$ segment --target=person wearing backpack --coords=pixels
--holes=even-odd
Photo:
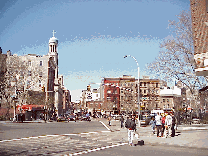
[[[129,145],[132,146],[133,146],[133,136],[134,130],[136,126],[135,121],[131,119],[128,117],[127,118],[127,119],[125,123],[125,126],[128,130],[128,137]]]

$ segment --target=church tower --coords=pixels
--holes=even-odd
[[[49,50],[48,55],[51,57],[53,57],[55,62],[57,66],[55,74],[55,78],[58,78],[58,55],[57,50],[58,44],[58,40],[54,35],[56,32],[53,30],[53,37],[50,38],[49,43]]]

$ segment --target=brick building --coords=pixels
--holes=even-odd
[[[104,78],[102,82],[103,89],[104,91],[104,95],[103,99],[104,103],[103,106],[104,110],[114,112],[112,113],[131,112],[138,112],[138,80],[133,77],[126,75],[122,76],[124,77],[114,78]],[[160,102],[160,88],[161,88],[167,85],[164,81],[161,81],[157,79],[149,79],[149,77],[143,77],[143,79],[140,79],[140,96],[141,112],[145,112],[145,110],[149,110],[159,108]]]
[[[119,113],[120,109],[120,90],[119,86],[120,80],[119,78],[104,78],[103,82],[102,83],[104,92],[102,93],[104,93],[103,104],[102,109],[106,111],[113,112],[116,114]]]
[[[194,58],[196,62],[196,68],[195,70],[197,75],[200,76],[207,76],[208,74],[208,0],[190,0],[191,13],[192,23],[192,27],[194,46]]]

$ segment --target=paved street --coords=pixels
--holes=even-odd
[[[38,123],[23,123],[1,122],[0,125],[0,140],[9,139],[19,138],[35,136],[46,135],[60,134],[73,133],[89,132],[94,131],[100,131],[104,130],[104,128],[102,124],[97,121],[85,122],[87,121],[81,121],[73,122],[75,121],[71,121],[69,122],[58,122]]]
[[[83,122],[56,123],[58,122],[46,123],[0,123],[1,133],[0,151],[2,155],[16,155],[20,156],[31,155],[46,155],[50,156],[57,155],[55,156],[66,155],[88,155],[92,156],[97,155],[108,155],[106,156],[115,155],[138,155],[204,155],[208,155],[208,137],[207,127],[198,127],[203,129],[196,130],[192,129],[184,129],[187,127],[179,127],[179,130],[174,138],[158,138],[150,133],[151,127],[143,127],[139,129],[140,135],[139,140],[143,139],[146,145],[131,147],[127,145],[127,129],[120,129],[120,125],[119,121],[112,121],[112,126],[103,126],[108,123],[106,119],[100,119],[89,122],[81,121]],[[136,138],[133,142],[137,143]],[[109,132],[107,128],[111,129]]]

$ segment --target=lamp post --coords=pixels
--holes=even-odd
[[[135,57],[134,57],[130,55],[125,55],[124,58],[131,57],[136,61],[138,69],[138,118],[139,128],[140,126],[140,112],[141,108],[140,101],[140,94],[139,87],[140,85],[139,80],[140,76],[139,69],[139,65]]]

